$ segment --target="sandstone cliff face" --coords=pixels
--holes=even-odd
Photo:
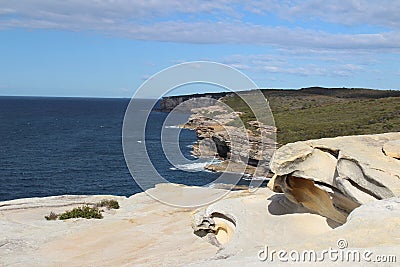
[[[245,128],[244,125],[234,125],[233,122],[240,116],[239,112],[229,111],[217,104],[205,107],[197,108],[191,110],[192,114],[187,123],[182,127],[194,130],[198,136],[198,141],[193,148],[193,154],[197,157],[205,158],[210,157],[216,157],[224,162],[210,165],[205,168],[214,171],[220,171],[239,172],[249,174],[253,176],[265,177],[270,175],[269,168],[269,162],[276,148],[277,143],[273,140],[276,128],[272,126],[267,126],[255,121],[250,124],[256,129],[253,131]]]
[[[206,169],[218,172],[228,172],[243,173],[262,178],[270,177],[269,162],[276,148],[277,144],[275,141],[276,130],[273,119],[268,103],[262,94],[245,92],[239,93],[241,99],[252,105],[250,109],[254,114],[248,115],[257,117],[257,121],[242,121],[241,115],[245,113],[235,111],[229,106],[223,103],[222,98],[227,98],[233,96],[233,93],[227,93],[222,93],[198,94],[181,96],[165,97],[160,101],[160,106],[159,110],[167,112],[171,114],[188,113],[191,115],[187,123],[181,125],[181,127],[193,130],[197,133],[198,140],[193,147],[193,155],[200,158],[216,158],[222,161],[221,163],[207,165]]]
[[[268,186],[276,192],[283,192],[292,202],[301,204],[311,210],[337,222],[344,223],[349,213],[357,207],[372,201],[400,196],[400,162],[399,157],[400,141],[400,133],[389,133],[385,134],[331,138],[299,142],[288,144],[277,150],[273,157],[270,167],[275,174]]]

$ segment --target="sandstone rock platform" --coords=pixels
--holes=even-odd
[[[399,249],[400,227],[400,200],[397,198],[373,202],[355,209],[348,218],[348,222],[342,226],[333,225],[324,217],[288,200],[284,194],[275,193],[266,188],[261,188],[254,192],[244,190],[231,192],[224,198],[208,206],[193,209],[168,206],[153,199],[143,192],[128,198],[111,196],[64,196],[13,200],[0,203],[0,230],[2,234],[0,241],[0,265],[11,266],[189,266],[254,266],[266,265],[257,258],[258,251],[267,245],[272,249],[300,249],[304,248],[320,250],[334,246],[339,238],[347,239],[351,247],[362,248],[371,248],[380,253],[397,253]],[[117,199],[121,205],[120,209],[106,212],[103,219],[72,219],[64,221],[47,221],[43,218],[51,211],[60,212],[83,203],[94,203],[104,198]],[[197,197],[202,198],[221,193],[221,189],[190,187],[172,184],[161,184],[148,191],[153,193],[182,196],[188,188],[191,193],[197,190]],[[382,217],[386,222],[382,228]]]

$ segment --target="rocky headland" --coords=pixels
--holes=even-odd
[[[216,172],[230,172],[247,174],[248,176],[264,179],[272,177],[269,167],[269,162],[276,148],[277,144],[275,140],[276,128],[267,102],[262,93],[255,90],[250,92],[222,93],[199,94],[179,96],[165,97],[160,101],[158,110],[166,112],[182,112],[191,114],[187,122],[178,126],[192,130],[196,133],[198,141],[194,144],[192,153],[195,157],[202,158],[209,158],[218,159],[220,162],[207,165],[205,169]],[[238,110],[231,106],[225,104],[224,101],[239,96],[243,100],[252,105],[248,111],[244,112]],[[243,121],[241,116],[248,112],[254,117],[251,121]],[[264,117],[255,119],[255,114],[258,111]]]
[[[293,143],[283,146],[276,151],[270,164],[274,177],[267,188],[263,187],[255,191],[248,190],[227,191],[223,189],[196,187],[171,184],[160,184],[146,192],[129,197],[103,196],[65,196],[23,199],[0,202],[0,265],[9,266],[261,266],[268,264],[275,266],[290,266],[294,264],[304,266],[397,266],[400,256],[400,132],[374,135],[330,138]],[[106,211],[103,219],[76,219],[48,221],[43,218],[51,211],[60,212],[85,203],[95,203],[103,198],[119,200],[121,209]],[[368,258],[362,258],[358,261],[331,260],[328,256],[322,261],[287,262],[274,258],[266,258],[266,245],[269,252],[314,250],[320,257],[326,249],[335,249],[340,252],[353,251],[368,252]],[[150,195],[162,196],[174,202],[178,199],[186,199],[191,203],[206,200],[225,193],[226,197],[205,206],[194,208],[179,208],[166,205],[153,199]],[[377,256],[385,256],[386,262],[378,261]]]
[[[276,148],[276,144],[274,137],[276,130],[275,126],[265,125],[256,121],[249,122],[253,129],[248,129],[241,125],[237,126],[234,122],[238,120],[239,112],[229,111],[221,105],[217,104],[209,106],[195,108],[191,109],[191,115],[188,122],[181,127],[189,129],[195,130],[198,140],[193,146],[192,154],[197,157],[202,158],[217,158],[223,162],[207,165],[206,169],[217,172],[236,172],[248,174],[254,177],[260,177],[265,178],[271,176],[269,166],[269,162]]]
[[[222,163],[209,165],[205,168],[215,171],[243,172],[255,177],[270,178],[272,174],[269,168],[269,162],[275,149],[280,146],[302,140],[319,139],[323,137],[330,137],[373,134],[400,131],[399,111],[400,92],[395,90],[380,90],[345,88],[330,88],[313,87],[294,90],[264,89],[242,92],[214,94],[205,94],[165,97],[160,102],[160,111],[170,112],[176,109],[191,113],[189,120],[183,127],[195,130],[199,141],[194,145],[193,154],[198,157],[217,157]],[[269,106],[256,119],[255,112],[260,106]],[[273,119],[268,117],[273,113]],[[248,100],[246,105],[243,99]]]

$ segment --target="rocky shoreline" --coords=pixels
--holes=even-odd
[[[207,165],[205,169],[216,172],[226,172],[243,173],[253,177],[264,179],[271,178],[272,174],[269,168],[269,163],[277,145],[273,137],[276,133],[276,127],[265,125],[256,121],[252,122],[253,131],[240,126],[229,125],[239,116],[238,112],[229,111],[221,105],[214,103],[214,105],[208,105],[201,107],[191,109],[191,115],[187,123],[180,126],[183,128],[190,129],[196,132],[198,140],[193,146],[192,154],[199,158],[216,158],[221,161],[220,163]]]

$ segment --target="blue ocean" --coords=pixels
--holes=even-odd
[[[122,127],[125,112],[129,99],[63,98],[21,97],[0,97],[0,201],[21,198],[70,194],[77,195],[109,194],[129,196],[144,191],[134,181],[125,163],[122,146]],[[157,171],[171,182],[189,185],[210,185],[219,175],[215,173],[199,170],[203,168],[200,163],[189,164],[176,168],[164,157],[160,140],[160,132],[167,113],[152,111],[149,117],[149,122],[146,136],[149,140],[146,144],[150,158],[155,158],[152,162]],[[183,155],[189,159],[194,159],[191,155],[191,146],[196,140],[196,136],[193,131],[185,129],[174,129],[180,131],[179,138],[179,146]],[[184,168],[194,171],[197,167],[197,172],[186,172]]]

